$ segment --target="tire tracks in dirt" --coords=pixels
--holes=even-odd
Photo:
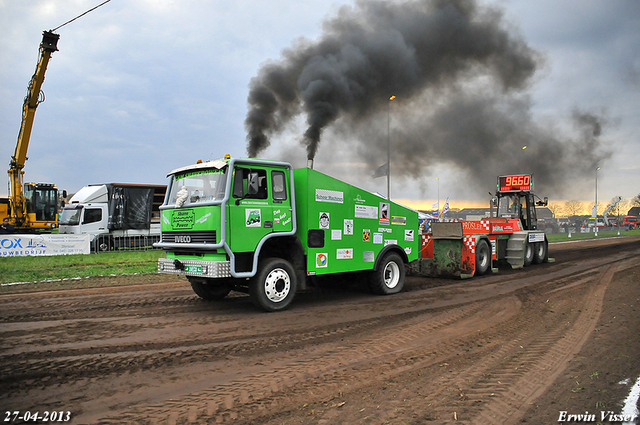
[[[510,334],[526,333],[526,328],[533,328],[532,317],[521,320],[512,320],[520,309],[520,303],[513,295],[492,300],[463,305],[439,313],[436,319],[426,309],[399,323],[377,331],[371,338],[360,339],[351,345],[325,349],[314,355],[307,354],[304,358],[257,374],[173,401],[131,412],[123,419],[134,420],[149,417],[149,424],[170,418],[169,423],[210,421],[218,423],[237,420],[263,422],[266,412],[285,409],[289,406],[303,404],[311,392],[316,397],[329,397],[337,391],[357,391],[376,381],[387,380],[414,370],[432,367],[456,354],[462,347],[471,351],[484,331],[503,323]],[[507,409],[502,405],[523,405],[522,397],[533,397],[525,382],[533,382],[529,387],[539,390],[540,368],[545,369],[554,357],[561,360],[567,357],[567,347],[576,347],[574,338],[562,338],[567,329],[560,327],[525,350],[517,339],[495,351],[490,348],[491,359],[503,359],[511,356],[516,365],[500,360],[486,361],[474,364],[466,373],[459,373],[454,382],[447,379],[436,383],[435,388],[459,388],[474,407],[480,399],[491,397],[493,402],[480,411],[471,413],[480,418],[479,423],[504,423],[504,417],[494,417],[498,411],[503,416],[514,417],[513,408]],[[564,281],[571,289],[579,283],[583,284],[602,277],[593,271],[574,276],[574,269],[564,272]],[[497,387],[480,378],[495,370],[493,374],[499,378]],[[474,388],[465,389],[464,382],[476,380],[481,390],[474,393]],[[575,327],[583,336],[588,334],[578,320]],[[586,313],[596,309],[598,305],[584,305]],[[431,397],[435,400],[443,394],[436,391]],[[441,414],[437,410],[430,414],[442,419]],[[601,301],[604,288],[595,297]],[[526,373],[536,376],[533,381]],[[451,339],[452,327],[456,337]],[[615,266],[604,265],[599,267],[611,268]],[[558,346],[558,339],[564,343]]]
[[[515,423],[529,404],[552,380],[590,332],[610,275],[637,251],[549,268],[545,273],[480,278],[425,290],[414,290],[392,297],[367,297],[351,294],[334,304],[323,294],[317,302],[312,295],[300,297],[301,307],[273,316],[243,311],[247,297],[229,300],[213,315],[208,305],[172,285],[124,290],[123,295],[110,290],[75,291],[70,295],[56,293],[53,301],[43,294],[0,297],[0,316],[3,353],[24,348],[26,337],[36,343],[31,351],[0,356],[1,383],[18,394],[8,401],[27,406],[26,394],[44,401],[48,387],[77,385],[76,393],[57,398],[56,403],[74,400],[80,423],[168,423],[285,422],[292,415],[306,414],[315,405],[314,424],[323,412],[330,424],[332,412],[363,406],[372,423],[402,417],[414,423],[454,421],[453,412],[461,423]],[[158,374],[173,370],[186,371],[185,380],[204,373],[206,385],[169,384],[170,397],[132,399],[131,405],[104,390],[107,407],[98,408],[81,392],[92,381],[152,372]],[[430,379],[432,390],[422,398],[432,402],[428,413],[402,405],[392,413],[386,408],[372,415],[373,405],[350,402],[331,409],[323,405],[339,397],[352,399],[373,386],[384,386],[399,380],[407,390],[419,379]],[[552,329],[536,329],[537,320],[551,308],[557,310],[558,321]],[[457,368],[460,358],[471,360],[471,367]],[[153,338],[145,336],[146,331],[162,334]],[[504,344],[496,335],[510,335]],[[580,300],[580,311],[570,306]],[[239,370],[231,377],[229,370]],[[549,303],[539,300],[548,296]]]

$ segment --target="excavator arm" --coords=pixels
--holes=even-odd
[[[619,196],[613,199],[611,204],[610,205],[605,211],[603,214],[604,222],[606,226],[609,226],[609,220],[607,216],[607,214],[623,199]]]
[[[11,216],[17,228],[29,228],[29,221],[25,197],[23,191],[23,170],[27,157],[27,153],[36,110],[38,106],[44,99],[41,89],[48,63],[53,52],[57,51],[57,43],[60,36],[50,31],[44,31],[42,41],[40,45],[40,55],[36,70],[29,84],[27,94],[24,100],[21,125],[15,150],[10,162],[9,175],[11,192],[10,201]]]

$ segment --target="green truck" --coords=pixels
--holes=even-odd
[[[231,290],[248,292],[253,303],[258,307],[268,311],[282,310],[290,304],[297,291],[306,289],[310,277],[341,273],[367,272],[372,292],[380,294],[399,293],[404,285],[405,271],[404,265],[418,259],[421,245],[417,212],[372,193],[308,168],[295,169],[288,163],[246,158],[231,158],[227,155],[222,159],[198,163],[169,172],[170,181],[164,203],[160,209],[162,218],[161,241],[154,245],[166,251],[166,257],[158,261],[159,272],[186,276],[198,296],[208,300],[225,298]]]

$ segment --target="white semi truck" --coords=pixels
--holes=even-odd
[[[162,204],[166,193],[166,185],[133,184],[121,183],[111,183],[85,186],[76,193],[64,208],[59,220],[59,234],[89,234],[92,251],[108,251],[123,248],[136,248],[151,245],[159,240],[160,234],[160,215],[159,208]]]

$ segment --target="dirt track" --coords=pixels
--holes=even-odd
[[[221,302],[210,303],[198,299],[184,279],[175,282],[0,296],[0,406],[5,420],[5,411],[71,411],[72,423],[93,423],[384,424],[437,424],[454,423],[477,424],[558,423],[559,411],[575,413],[621,412],[620,404],[640,372],[638,357],[640,350],[640,237],[550,246],[555,262],[518,270],[501,267],[499,274],[461,281],[409,277],[403,293],[388,297],[372,296],[362,288],[326,289],[299,294],[288,311],[268,314],[256,310],[244,294],[235,294]],[[626,378],[632,379],[628,385],[618,384]]]

